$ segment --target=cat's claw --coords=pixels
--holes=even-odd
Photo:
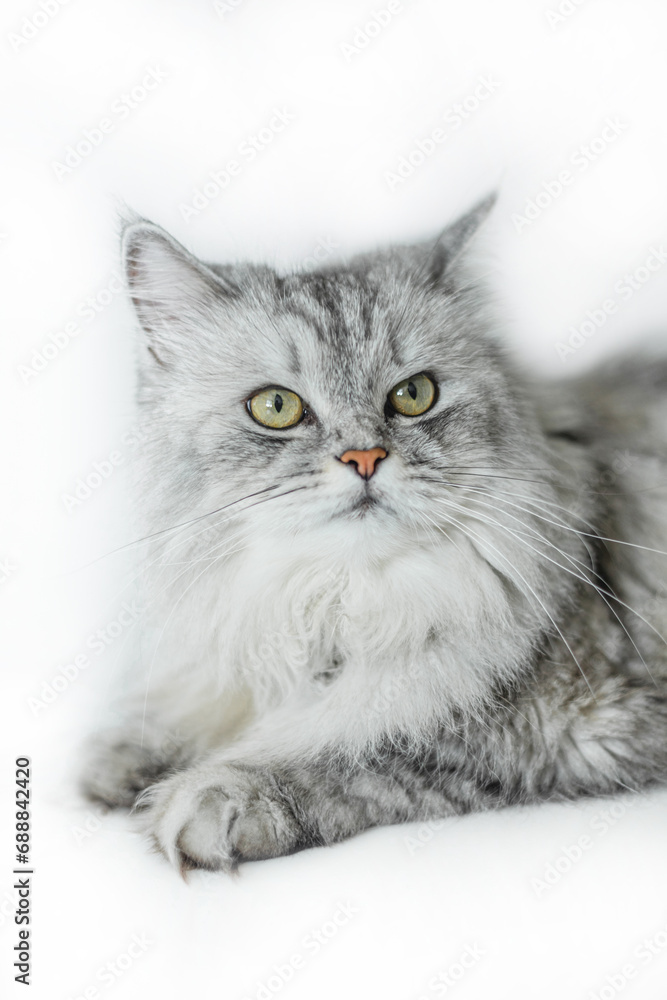
[[[148,807],[142,818],[142,823],[158,848],[182,875],[193,868],[231,872],[243,861],[265,859],[290,853],[299,848],[301,837],[300,827],[286,797],[273,778],[262,771],[226,765],[217,769],[215,775],[199,773],[196,767],[186,769],[154,786],[142,798],[142,805]]]

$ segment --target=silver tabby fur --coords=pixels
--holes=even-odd
[[[541,383],[518,372],[497,340],[494,315],[462,252],[491,207],[491,198],[451,226],[434,245],[393,248],[311,272],[280,276],[268,267],[203,265],[156,225],[136,219],[125,228],[123,246],[128,285],[141,326],[139,414],[146,443],[137,477],[143,515],[141,647],[129,666],[116,724],[98,739],[84,781],[87,794],[112,806],[137,806],[153,841],[176,866],[221,869],[338,841],[367,828],[523,803],[640,789],[667,778],[667,589],[667,362],[622,363],[575,381]],[[269,430],[252,421],[244,402],[267,384],[287,387],[305,399],[310,416],[288,431]],[[420,418],[390,414],[386,395],[398,381],[424,371],[438,384],[437,403]],[[337,459],[343,451],[381,446],[389,453],[368,483]]]

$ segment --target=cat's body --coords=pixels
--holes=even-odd
[[[125,231],[128,283],[147,339],[142,346],[140,407],[147,444],[139,480],[147,544],[142,556],[144,646],[127,675],[126,721],[101,744],[86,777],[87,792],[112,805],[131,805],[140,791],[147,827],[162,850],[176,863],[216,868],[336,841],[373,825],[427,819],[507,804],[637,789],[667,779],[667,589],[663,585],[667,561],[667,473],[667,362],[618,368],[578,382],[537,384],[517,374],[494,339],[492,314],[462,268],[459,255],[489,206],[468,214],[431,247],[397,249],[310,274],[280,278],[268,269],[202,266],[157,228],[138,222]],[[246,404],[268,386],[301,398],[303,419],[284,429],[261,426]],[[405,415],[390,405],[391,388],[415,376],[436,387],[433,402],[419,415]]]

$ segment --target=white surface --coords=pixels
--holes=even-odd
[[[112,452],[132,453],[123,436],[132,423],[132,346],[130,312],[120,294],[90,322],[81,315],[81,303],[108,285],[117,266],[115,209],[124,202],[167,227],[199,254],[219,259],[240,256],[299,263],[323,241],[335,241],[341,253],[391,240],[427,237],[495,184],[502,196],[488,231],[486,266],[499,295],[508,333],[528,362],[556,372],[586,365],[664,324],[667,266],[625,299],[613,286],[667,239],[664,47],[667,12],[658,0],[586,0],[554,27],[546,16],[557,2],[404,0],[388,25],[349,60],[341,48],[383,3],[238,0],[234,12],[218,14],[213,3],[166,0],[71,0],[23,45],[11,39],[40,8],[36,2],[4,3],[1,15],[3,132],[0,262],[4,275],[2,300],[3,510],[0,557],[13,567],[0,586],[5,655],[2,732],[3,758],[0,977],[11,997],[25,994],[13,981],[11,782],[15,756],[33,757],[34,793],[33,998],[97,997],[300,998],[558,998],[622,997],[661,1000],[667,995],[667,792],[616,805],[591,803],[470,817],[432,829],[376,830],[338,847],[246,867],[236,879],[195,874],[187,886],[140,841],[123,815],[97,820],[71,791],[79,741],[131,634],[122,635],[88,667],[37,716],[28,704],[121,608],[122,554],[79,568],[127,540],[124,473],[120,467],[69,513],[62,496]],[[270,120],[276,107],[296,117],[197,217],[186,224],[178,207]],[[51,164],[107,116],[114,129],[65,179],[57,180]],[[393,191],[384,176],[436,127],[445,127],[447,140]],[[554,346],[611,296],[618,308],[575,353],[562,361]],[[77,320],[81,333],[27,383],[19,373],[54,332]],[[519,234],[511,218],[566,168],[573,182]],[[126,118],[113,108],[152,66],[168,75]],[[458,129],[451,108],[473,94],[481,76],[492,79],[494,90]],[[609,117],[624,127],[585,170],[576,150],[601,134]],[[135,932],[151,941],[119,978],[98,971],[125,953]],[[433,977],[453,969],[467,947],[484,952],[458,982],[434,989]],[[296,954],[304,960],[286,985],[268,979]],[[307,936],[337,916],[341,925],[322,947]],[[546,889],[535,883],[555,864],[567,870]],[[584,836],[586,848],[574,863],[562,858]],[[357,911],[344,919],[340,903]]]

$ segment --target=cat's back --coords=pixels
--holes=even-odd
[[[644,633],[639,642],[655,662],[667,663],[667,604],[667,351],[639,345],[637,350],[612,359],[582,375],[535,385],[535,401],[544,428],[554,448],[562,458],[561,470],[564,507],[574,511],[582,495],[586,494],[592,514],[588,525],[574,521],[575,528],[586,531],[589,545],[599,536],[599,556],[609,585],[633,610],[626,625],[634,632],[638,626]]]
[[[615,358],[577,380],[574,385],[583,405],[583,415],[593,440],[619,447],[628,447],[639,453],[667,458],[667,350],[661,354],[641,348],[634,352]]]
[[[544,430],[550,438],[568,440],[589,448],[600,463],[612,459],[614,452],[624,449],[667,461],[667,347],[661,352],[641,346],[635,351],[614,357],[581,375],[531,381],[531,392]]]

